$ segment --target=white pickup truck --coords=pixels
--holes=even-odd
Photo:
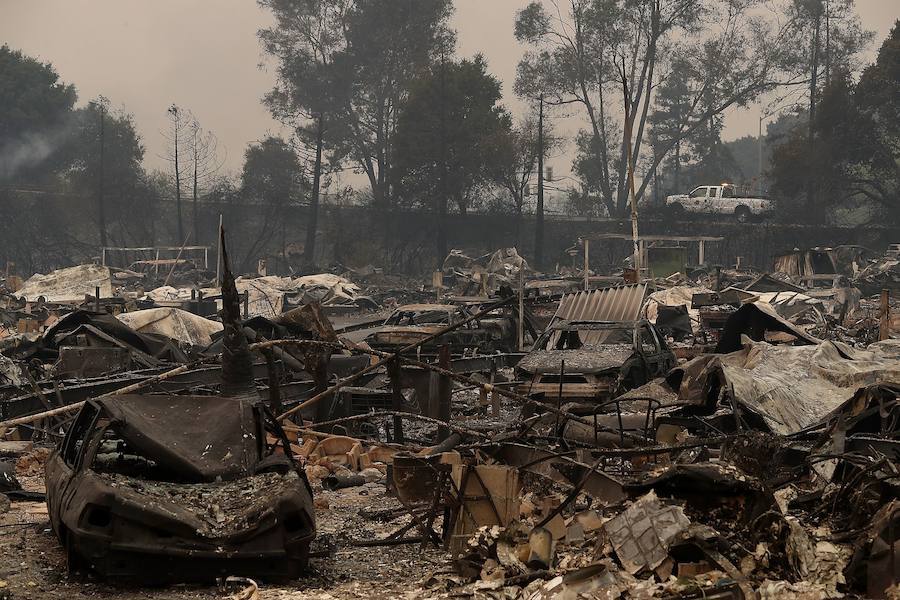
[[[726,184],[714,186],[699,186],[687,194],[671,195],[666,198],[666,206],[672,213],[677,214],[689,212],[693,213],[733,215],[741,222],[745,222],[754,217],[760,217],[774,210],[774,203],[769,199],[757,197],[746,197],[737,193],[733,185]]]

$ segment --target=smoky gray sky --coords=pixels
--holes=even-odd
[[[259,101],[274,83],[273,63],[267,63],[256,36],[257,30],[270,24],[270,16],[252,0],[0,0],[0,42],[54,65],[63,80],[78,87],[80,105],[101,94],[110,99],[112,105],[133,114],[146,149],[145,164],[150,168],[163,168],[164,140],[160,132],[166,128],[166,108],[174,102],[192,111],[205,128],[214,132],[227,152],[225,167],[232,172],[239,172],[246,144],[282,130]],[[524,50],[513,37],[514,13],[527,4],[529,0],[455,0],[456,11],[452,22],[458,33],[458,53],[462,56],[485,54],[492,72],[504,82],[504,102],[517,114],[525,108],[515,99],[512,88],[517,63]],[[898,0],[857,0],[858,9],[865,26],[877,33],[866,58],[872,58],[900,13]],[[759,111],[755,108],[727,114],[725,137],[730,139],[757,132]],[[571,147],[551,160],[561,174],[568,173]],[[573,135],[579,124],[567,118],[557,133]]]

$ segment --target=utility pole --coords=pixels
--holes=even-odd
[[[447,155],[446,106],[446,62],[445,55],[442,49],[440,68],[440,106],[439,123],[441,172],[440,177],[440,190],[437,214],[436,259],[436,270],[442,270],[443,262],[447,255],[447,219],[448,205],[447,178],[448,174]]]
[[[535,229],[535,268],[542,271],[543,265],[544,241],[544,130],[543,122],[544,114],[544,97],[542,93],[539,99],[538,140],[538,184]]]
[[[192,143],[193,169],[192,202],[192,214],[193,234],[194,244],[200,244],[198,217],[198,163],[200,156],[200,150],[198,146],[198,137],[199,123],[195,120],[192,125]]]
[[[98,214],[100,241],[101,248],[107,246],[104,188],[105,137],[105,106],[102,100],[98,102],[99,116],[99,165],[98,188]]]
[[[315,257],[316,235],[318,223],[318,212],[319,208],[323,150],[324,138],[324,119],[321,112],[317,118],[316,143],[316,151],[314,169],[313,186],[311,194],[310,211],[306,234],[306,242],[304,250],[304,259],[307,266],[311,266],[315,264]]]
[[[175,186],[177,217],[177,225],[178,239],[184,239],[182,216],[181,193],[180,185],[181,181],[181,176],[179,158],[179,140],[178,138],[181,126],[179,112],[179,108],[174,104],[167,110],[173,116],[173,134],[174,156]]]

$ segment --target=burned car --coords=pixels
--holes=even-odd
[[[136,583],[209,582],[226,575],[241,575],[273,580],[296,578],[305,567],[315,530],[312,492],[303,470],[292,458],[284,431],[257,400],[243,397],[152,395],[124,395],[91,400],[84,405],[58,450],[49,457],[46,467],[47,500],[51,525],[66,550],[70,571],[90,568],[109,580]]]
[[[524,395],[541,396],[548,400],[560,398],[563,402],[584,400],[601,401],[614,397],[664,374],[676,364],[675,357],[654,325],[645,320],[618,322],[560,320],[552,324],[536,341],[531,352],[518,363],[519,379],[524,381],[518,391]]]
[[[365,339],[366,343],[374,349],[386,352],[392,352],[434,334],[450,325],[463,321],[480,310],[479,306],[471,304],[413,304],[399,307],[388,317],[380,328]],[[422,354],[436,354],[439,346],[447,344],[452,354],[458,355],[476,350],[483,354],[498,352],[513,352],[516,346],[516,322],[509,309],[499,308],[479,319],[474,320],[422,346]]]

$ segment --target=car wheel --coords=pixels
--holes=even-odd
[[[735,210],[735,215],[739,223],[747,223],[750,219],[752,215],[749,209],[745,206],[738,206]]]
[[[684,218],[685,210],[684,205],[676,203],[669,206],[669,213],[673,219],[680,219]]]

